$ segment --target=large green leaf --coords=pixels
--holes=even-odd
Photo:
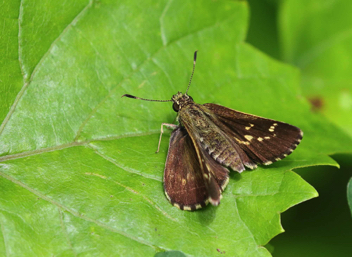
[[[282,230],[279,213],[296,204],[316,196],[315,190],[291,170],[295,168],[313,165],[337,165],[328,155],[332,153],[352,151],[351,140],[318,115],[312,115],[299,89],[299,73],[293,68],[272,60],[244,42],[247,27],[248,7],[244,1],[194,1],[190,2],[154,1],[104,1],[54,4],[48,1],[28,2],[4,4],[8,17],[2,16],[2,23],[11,22],[12,26],[5,26],[8,36],[6,55],[2,55],[2,63],[12,62],[1,74],[2,90],[9,93],[1,94],[3,120],[0,132],[0,173],[1,177],[0,212],[1,233],[0,254],[33,256],[44,255],[95,255],[150,256],[162,251],[177,250],[191,256],[218,255],[220,251],[232,256],[271,256],[263,246]],[[168,135],[163,136],[160,154],[155,154],[161,122],[173,122],[175,114],[169,104],[138,101],[120,97],[125,93],[157,99],[170,99],[171,95],[186,88],[192,64],[192,54],[195,49],[199,50],[197,70],[189,92],[198,103],[216,102],[229,107],[294,124],[302,128],[306,135],[297,150],[286,159],[272,165],[241,174],[232,174],[220,206],[211,206],[196,212],[181,211],[170,205],[163,194],[162,175],[167,151]],[[59,17],[57,10],[64,10]]]
[[[351,17],[352,7],[352,1],[348,0],[327,1],[313,0],[285,0],[281,6],[279,26],[280,25],[282,40],[282,47],[285,60],[298,66],[302,71],[302,84],[303,92],[311,101],[315,109],[319,110],[332,121],[343,129],[347,133],[352,136],[352,50],[352,21]]]

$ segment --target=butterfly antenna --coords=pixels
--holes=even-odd
[[[142,100],[146,101],[161,102],[170,102],[173,100],[158,100],[148,99],[137,97],[129,94],[125,94],[120,97],[126,97],[134,99]]]
[[[195,69],[196,62],[197,56],[197,49],[194,53],[194,57],[193,68],[192,72],[188,86],[188,87],[185,94],[187,94],[188,90],[189,90],[190,86],[193,76]]]

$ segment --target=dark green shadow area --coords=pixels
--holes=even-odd
[[[346,190],[347,184],[352,174],[352,168],[351,155],[335,155],[334,158],[342,167],[339,169],[332,167],[313,167],[294,170],[318,191],[319,197],[308,201],[290,209],[282,214],[282,223],[286,233],[279,235],[270,242],[270,245],[274,247],[273,256],[278,257],[285,256],[285,257],[308,256],[312,257],[333,256],[343,257],[351,256],[352,228],[352,223],[351,214],[347,203]]]
[[[277,5],[274,1],[252,0],[248,0],[250,8],[250,24],[247,36],[246,41],[247,42],[255,47],[260,50],[274,58],[280,60],[280,49],[278,32],[277,25]]]
[[[348,184],[347,191],[347,195],[349,206],[352,214],[352,178],[351,178]]]

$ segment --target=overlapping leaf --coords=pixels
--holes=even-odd
[[[282,47],[285,60],[299,67],[302,71],[302,85],[303,93],[309,98],[313,105],[314,109],[320,111],[333,122],[343,129],[347,134],[352,135],[352,76],[351,72],[352,66],[352,19],[349,17],[352,10],[352,2],[348,0],[329,1],[309,0],[284,0],[280,12],[280,18],[279,22],[282,36]]]

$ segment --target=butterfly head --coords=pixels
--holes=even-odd
[[[197,51],[195,51],[194,54],[194,59],[192,72],[188,86],[185,94],[179,92],[172,97],[173,105],[173,109],[175,112],[179,112],[184,106],[194,103],[193,98],[187,94],[188,91],[191,83],[195,68],[196,61],[197,57]]]
[[[178,94],[173,95],[172,99],[173,103],[173,109],[176,113],[177,112],[185,106],[194,102],[192,97],[186,94],[184,94],[180,92],[176,93]]]

